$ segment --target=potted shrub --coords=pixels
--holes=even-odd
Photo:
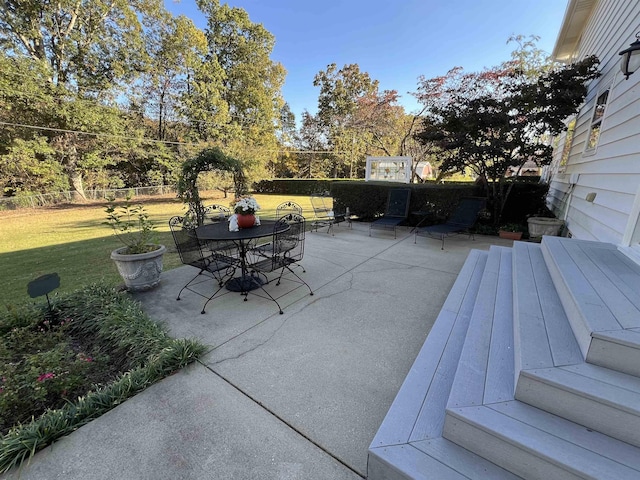
[[[545,235],[550,236],[558,236],[561,230],[564,226],[564,220],[554,218],[537,216],[535,217],[531,217],[527,219],[530,238],[538,239]]]
[[[124,246],[112,251],[111,257],[124,281],[126,288],[131,291],[141,291],[151,289],[159,283],[163,265],[163,255],[166,251],[166,247],[155,242],[155,227],[142,204],[132,205],[128,195],[125,203],[118,207],[113,199],[109,199],[109,203],[105,211],[107,215],[107,224],[111,226],[115,234]]]
[[[522,236],[524,230],[522,225],[513,223],[511,224],[507,224],[500,227],[498,232],[500,238],[515,240],[520,240]]]

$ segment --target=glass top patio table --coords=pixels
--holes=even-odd
[[[275,230],[276,224],[276,220],[262,220],[261,225],[257,225],[250,228],[242,229],[234,232],[228,230],[229,224],[225,221],[203,225],[196,228],[195,233],[199,240],[226,241],[232,241],[238,248],[241,267],[241,276],[233,278],[226,283],[226,288],[231,291],[246,292],[258,288],[264,283],[260,278],[249,273],[246,258],[249,249],[252,241],[286,231],[290,229],[289,225],[285,223],[280,223],[281,227]]]

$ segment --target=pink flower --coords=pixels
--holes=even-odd
[[[88,362],[92,362],[93,360],[93,358],[84,354],[85,353],[78,353],[77,356],[78,359]]]
[[[41,382],[55,377],[55,374],[51,372],[49,372],[40,375],[37,380],[39,382]]]

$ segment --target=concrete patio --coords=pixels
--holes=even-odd
[[[21,479],[115,479],[130,478],[169,479],[364,479],[367,469],[367,449],[426,337],[471,248],[486,250],[493,244],[511,246],[512,242],[493,237],[476,236],[475,242],[463,235],[448,239],[442,251],[438,240],[419,237],[416,245],[408,228],[399,231],[397,241],[390,232],[375,231],[369,238],[368,225],[355,223],[352,230],[340,224],[333,237],[323,232],[307,233],[303,276],[315,293],[311,297],[303,287],[279,298],[285,314],[280,315],[274,302],[250,294],[246,303],[238,293],[228,293],[210,302],[205,315],[200,314],[204,298],[185,291],[180,302],[174,300],[179,289],[197,272],[190,266],[165,272],[159,289],[136,295],[151,318],[166,325],[171,336],[196,338],[212,348],[200,361],[166,379],[41,452],[19,473]],[[293,285],[283,281],[282,286],[267,285],[274,295],[288,291]],[[5,478],[18,478],[17,471]],[[211,281],[201,288],[212,289]]]

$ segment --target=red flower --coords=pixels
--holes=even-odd
[[[49,372],[40,375],[37,380],[39,382],[41,382],[55,377],[55,374],[51,372]]]

